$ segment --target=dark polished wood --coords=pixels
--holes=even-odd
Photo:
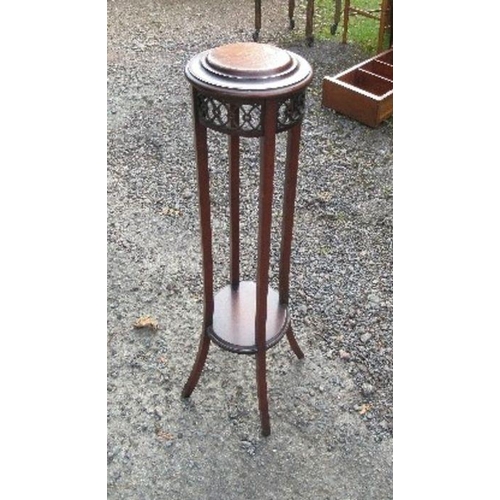
[[[266,363],[266,352],[263,348],[256,353],[256,368],[257,390],[258,401],[261,423],[261,432],[263,436],[268,436],[270,433],[270,424],[269,407],[267,395]]]
[[[290,29],[294,29],[295,25],[294,16],[295,4],[295,0],[289,0],[288,6],[289,26]]]
[[[311,46],[314,41],[314,35],[313,31],[314,25],[314,0],[307,0],[306,13],[306,39],[307,45]]]
[[[267,297],[269,282],[269,270],[273,190],[276,134],[276,118],[277,106],[276,101],[267,101],[264,106],[264,135],[260,140],[260,162],[259,219],[257,253],[257,277],[255,331],[257,350],[265,350],[265,326],[267,310]]]
[[[209,337],[219,346],[232,352],[243,354],[253,354],[257,352],[255,322],[256,312],[256,282],[242,281],[236,289],[229,285],[225,287],[215,295],[213,325],[208,330]],[[285,334],[290,322],[290,318],[286,307],[280,304],[278,292],[269,287],[267,294],[265,334],[265,348],[268,349],[274,346]]]
[[[253,39],[256,43],[258,40],[261,28],[261,13],[262,9],[261,4],[261,0],[255,0],[255,30],[253,34]]]
[[[279,288],[280,302],[283,306],[288,307],[289,301],[289,291],[291,248],[292,242],[297,179],[301,125],[299,124],[288,131],[287,144],[287,151],[285,169],[284,194],[282,221],[282,236],[280,252],[279,275]],[[299,359],[303,359],[304,355],[297,342],[293,334],[291,326],[287,330],[287,337],[293,351]]]
[[[293,333],[293,331],[291,325],[290,325],[286,332],[288,340],[293,351],[299,359],[303,359],[304,358],[304,354],[298,344]]]
[[[291,249],[301,124],[305,110],[305,91],[312,78],[312,69],[305,59],[298,55],[273,46],[249,42],[220,46],[201,53],[191,59],[185,69],[186,77],[192,85],[196,155],[199,195],[204,287],[204,318],[202,335],[195,363],[182,393],[183,397],[189,397],[199,380],[208,352],[211,341],[226,350],[241,354],[255,354],[257,391],[262,434],[266,436],[270,434],[270,423],[266,371],[266,352],[286,335],[294,353],[300,358],[304,356],[293,334],[288,310]],[[228,134],[229,162],[230,233],[230,283],[214,296],[207,137],[207,128]],[[240,281],[240,136],[260,137],[260,169],[259,210],[256,281]],[[269,287],[273,192],[276,140],[276,134],[288,130],[280,262],[279,267],[279,292]]]
[[[264,44],[255,44],[251,42],[243,42],[243,43],[224,45],[212,50],[208,53],[206,58],[207,66],[218,72],[228,76],[254,78],[262,79],[272,75],[281,75],[286,69],[290,68],[293,62],[292,58],[288,52],[273,46]]]
[[[201,92],[205,92],[211,96],[238,103],[249,103],[274,98],[290,96],[304,90],[312,79],[312,71],[308,62],[301,56],[275,46],[252,42],[242,42],[227,45],[199,53],[188,62],[185,69],[185,77]],[[235,69],[236,57],[245,57],[240,70]]]
[[[239,271],[240,247],[239,235],[240,233],[239,197],[240,183],[239,171],[240,165],[240,157],[239,148],[240,140],[238,135],[231,135],[228,137],[229,145],[229,172],[230,206],[230,251],[231,255],[230,270],[230,279],[231,285],[234,289],[238,288],[240,277]],[[230,119],[233,127],[238,127],[239,121],[239,107],[235,104],[230,104]]]
[[[209,182],[208,160],[207,129],[200,121],[194,104],[196,99],[196,92],[193,88],[193,110],[194,134],[198,181],[199,208],[202,246],[203,277],[204,287],[204,310],[203,325],[200,342],[196,359],[189,378],[182,392],[183,397],[189,397],[197,384],[207,357],[210,341],[206,330],[212,325],[214,308],[213,285],[212,232],[211,228]]]
[[[182,398],[188,398],[191,394],[196,386],[198,382],[202,372],[208,353],[210,344],[210,339],[207,333],[207,327],[204,325],[203,327],[196,359],[189,377],[183,389],[182,394]]]
[[[287,151],[285,169],[284,194],[283,201],[282,228],[282,235],[280,253],[279,276],[279,283],[280,303],[288,307],[289,300],[289,281],[292,238],[297,179],[299,148],[301,128],[300,124],[289,130],[287,140]]]
[[[277,118],[277,101],[269,100],[264,103],[263,116],[264,135],[260,139],[260,157],[261,161],[260,170],[259,215],[258,241],[257,284],[255,324],[255,339],[257,348],[256,361],[257,390],[261,420],[262,434],[266,436],[270,434],[270,424],[267,395],[266,364],[266,333],[267,299],[269,280],[269,271],[271,232],[274,170]]]
[[[207,128],[201,123],[197,114],[195,112],[194,121],[194,128],[196,159],[197,164],[198,180],[199,210],[200,218],[202,249],[203,277],[204,289],[204,321],[207,327],[212,324],[214,306],[213,293],[213,268],[212,245],[211,213],[210,208],[210,195],[209,186],[210,182],[208,164]],[[197,92],[193,91],[193,102]]]

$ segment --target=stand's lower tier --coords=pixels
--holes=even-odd
[[[229,285],[218,292],[214,299],[214,310],[213,325],[207,329],[207,333],[214,342],[221,347],[232,352],[250,354],[257,352],[255,337],[256,291],[256,283],[245,281],[239,284],[238,288],[234,289]],[[266,350],[275,345],[285,334],[290,324],[290,319],[287,308],[279,303],[279,294],[269,286],[267,300],[266,343]]]

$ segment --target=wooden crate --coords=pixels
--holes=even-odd
[[[323,80],[322,105],[354,119],[371,127],[375,127],[392,115],[393,109],[393,49],[391,48],[333,77],[325,76]]]

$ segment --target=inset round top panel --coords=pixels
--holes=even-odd
[[[256,282],[241,281],[237,289],[233,289],[230,285],[226,286],[215,295],[214,302],[214,313],[212,326],[208,328],[207,333],[220,347],[233,352],[250,354],[257,351],[255,331],[256,297]],[[282,338],[290,324],[290,318],[286,306],[279,303],[279,294],[268,286],[267,303],[266,332],[265,344],[267,349],[273,346]]]
[[[206,60],[207,66],[219,71],[221,75],[257,78],[261,78],[282,73],[286,69],[290,68],[293,63],[291,56],[286,51],[274,46],[248,42],[250,43],[238,43],[221,46],[212,50],[207,55]]]
[[[297,91],[307,86],[312,78],[312,69],[309,63],[299,55],[272,45],[253,42],[242,42],[217,47],[201,53],[193,57],[186,66],[185,75],[192,84],[203,89],[233,96],[247,95],[260,98],[270,96],[285,94]]]

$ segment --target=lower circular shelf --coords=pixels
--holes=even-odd
[[[225,287],[217,293],[214,299],[214,308],[213,325],[207,329],[207,334],[219,346],[229,351],[244,354],[250,354],[258,352],[255,342],[256,286],[255,282],[244,281],[239,283],[238,288],[234,289],[229,285]],[[269,286],[267,298],[266,343],[266,350],[275,345],[285,334],[290,324],[290,318],[286,306],[279,303],[279,294]]]

